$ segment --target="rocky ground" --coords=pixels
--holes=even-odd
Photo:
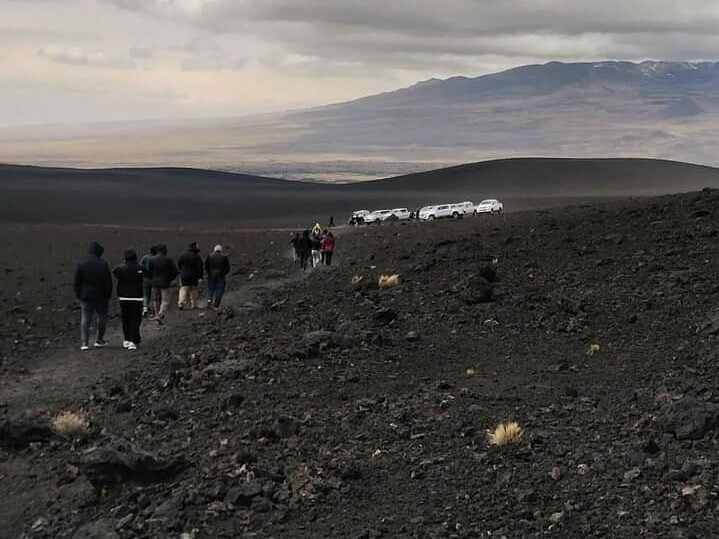
[[[719,380],[716,373],[719,283],[719,191],[708,192],[475,219],[340,231],[336,266],[301,276],[285,257],[285,233],[236,234],[241,269],[224,312],[175,313],[164,328],[147,328],[150,339],[136,356],[114,349],[81,356],[76,350],[76,316],[67,282],[79,246],[98,235],[114,252],[129,235],[140,246],[158,233],[134,230],[113,241],[110,230],[6,230],[3,246],[22,250],[21,260],[6,267],[2,283],[3,370],[0,391],[0,537],[638,537],[711,537],[719,534],[714,512],[719,508]],[[61,410],[84,411],[90,422],[86,436],[64,438],[53,433],[47,422]],[[487,430],[512,419],[525,430],[518,444],[490,446]],[[376,282],[381,273],[399,273],[400,286],[380,291]],[[192,234],[176,231],[171,242],[178,251]],[[33,271],[23,270],[25,259],[42,261]]]

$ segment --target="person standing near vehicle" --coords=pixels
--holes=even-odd
[[[202,280],[204,268],[199,249],[196,242],[192,242],[184,253],[179,257],[177,266],[180,272],[181,278],[181,286],[178,299],[178,305],[181,310],[189,304],[191,309],[197,308],[198,292],[197,288],[200,280]]]
[[[156,247],[157,254],[148,261],[149,275],[151,281],[153,297],[153,303],[157,321],[161,323],[165,316],[169,308],[171,300],[170,286],[179,273],[173,260],[167,256],[167,245],[161,244]]]
[[[312,250],[312,240],[310,237],[310,230],[304,230],[302,236],[299,243],[300,266],[303,271],[307,270],[308,261],[310,257]]]
[[[108,344],[104,339],[108,318],[109,300],[112,295],[112,278],[108,264],[101,258],[105,249],[97,242],[93,242],[90,246],[88,255],[81,259],[75,272],[73,286],[76,297],[81,303],[81,351],[89,350],[90,329],[97,314],[97,336],[94,345],[98,349]]]
[[[229,258],[224,254],[222,245],[217,244],[214,248],[213,253],[206,258],[205,265],[205,269],[207,276],[208,300],[208,307],[219,308],[223,297],[226,285],[226,277],[230,271],[230,265]]]
[[[113,273],[117,280],[117,291],[120,305],[123,333],[124,337],[123,348],[130,350],[136,350],[141,341],[140,328],[143,316],[144,271],[137,261],[137,253],[133,250],[127,250],[124,254],[124,263],[114,269]]]
[[[328,227],[331,228],[333,228],[335,225],[334,215],[330,215]]]
[[[142,316],[146,317],[149,315],[152,302],[152,284],[149,275],[149,260],[157,254],[156,246],[151,246],[148,253],[143,256],[140,262],[140,266],[143,271],[143,309]]]
[[[331,231],[328,231],[322,244],[323,258],[325,266],[331,266],[332,258],[335,247],[335,238]]]

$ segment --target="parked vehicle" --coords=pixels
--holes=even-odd
[[[364,224],[379,224],[389,218],[392,214],[392,210],[377,210],[368,214],[364,219]]]
[[[395,218],[398,220],[406,220],[410,219],[410,215],[411,215],[410,211],[406,208],[396,208],[391,210],[391,214],[389,218]]]
[[[353,212],[351,217],[348,222],[351,225],[364,223],[366,216],[370,214],[370,211],[366,210],[358,210]]]
[[[481,202],[475,207],[474,212],[475,215],[481,213],[489,213],[494,214],[503,212],[503,204],[495,199],[488,199]]]
[[[433,220],[443,218],[459,216],[459,211],[450,204],[445,204],[443,205],[430,206],[423,208],[420,212],[420,219],[425,220]]]
[[[465,215],[472,215],[474,212],[475,206],[473,202],[469,201],[465,201],[460,203],[452,204],[453,209],[456,210],[457,215],[453,217],[462,217]]]

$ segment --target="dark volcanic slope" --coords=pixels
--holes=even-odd
[[[240,226],[299,226],[335,214],[341,222],[352,210],[405,206],[413,209],[427,204],[502,197],[509,210],[544,207],[568,203],[583,198],[672,193],[699,189],[706,186],[719,186],[719,171],[713,168],[676,162],[638,159],[509,159],[471,164],[400,177],[348,185],[311,184],[222,172],[180,168],[84,170],[28,167],[6,165],[0,167],[0,221],[21,223],[68,223],[134,226],[170,226],[201,223]]]
[[[2,281],[23,295],[8,295],[0,322],[0,347],[10,367],[0,372],[0,420],[13,425],[28,411],[39,428],[60,410],[84,410],[91,422],[89,438],[77,441],[41,434],[38,443],[13,445],[0,435],[0,537],[64,538],[83,537],[160,538],[289,538],[516,539],[634,538],[681,539],[719,537],[716,486],[719,482],[719,321],[717,314],[719,259],[719,190],[474,219],[338,231],[337,263],[299,278],[279,233],[248,232],[227,238],[241,251],[241,273],[229,280],[236,302],[221,316],[172,310],[161,334],[128,359],[116,336],[110,348],[78,356],[75,330],[58,333],[57,320],[78,324],[68,280],[58,275],[58,267],[71,268],[80,245],[100,233],[111,257],[125,245],[109,231],[80,226],[66,235],[43,227],[1,227],[0,243],[11,248]],[[184,458],[188,465],[177,473],[139,478],[106,458],[122,438],[168,462]],[[485,430],[514,419],[526,429],[516,446],[490,447]],[[376,286],[380,273],[399,273],[401,285],[383,292]],[[189,234],[166,231],[155,236],[179,249]],[[129,231],[124,239],[135,246],[157,241],[144,231]],[[95,366],[68,380],[66,365]],[[28,275],[27,266],[46,271],[46,281]],[[486,267],[486,257],[496,260],[496,275]],[[103,459],[109,474],[96,473]]]

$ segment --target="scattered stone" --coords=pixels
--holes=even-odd
[[[276,419],[273,428],[274,434],[279,438],[288,438],[296,435],[299,430],[299,422],[294,418],[290,416],[281,416]]]
[[[719,421],[719,406],[715,404],[693,397],[685,397],[668,405],[665,414],[665,431],[673,434],[679,440],[691,439],[696,440],[703,438],[705,434],[716,427]]]
[[[33,443],[44,442],[53,437],[53,432],[49,424],[35,420],[25,419],[6,419],[0,421],[0,447],[11,449],[19,449],[24,448]]]
[[[625,481],[632,481],[638,478],[641,474],[641,469],[637,467],[631,469],[624,473],[624,477],[623,475]]]
[[[120,536],[116,532],[111,522],[107,520],[100,520],[96,522],[87,524],[78,529],[72,537],[74,539],[120,539]]]
[[[420,338],[419,334],[415,331],[411,331],[406,334],[405,339],[409,342],[416,342],[420,340]]]
[[[373,319],[376,323],[384,325],[388,325],[394,321],[398,318],[398,314],[394,310],[387,308],[381,308],[373,313]]]
[[[185,468],[187,464],[183,458],[176,458],[169,461],[162,460],[150,453],[135,448],[128,442],[124,440],[117,440],[107,445],[93,450],[84,457],[79,465],[82,472],[93,485],[97,486],[132,481],[143,483],[159,482],[171,478]]]
[[[245,482],[229,489],[224,499],[224,502],[229,505],[236,506],[242,506],[249,507],[252,503],[253,498],[262,495],[263,491],[261,484],[256,481],[248,481],[250,482]]]

